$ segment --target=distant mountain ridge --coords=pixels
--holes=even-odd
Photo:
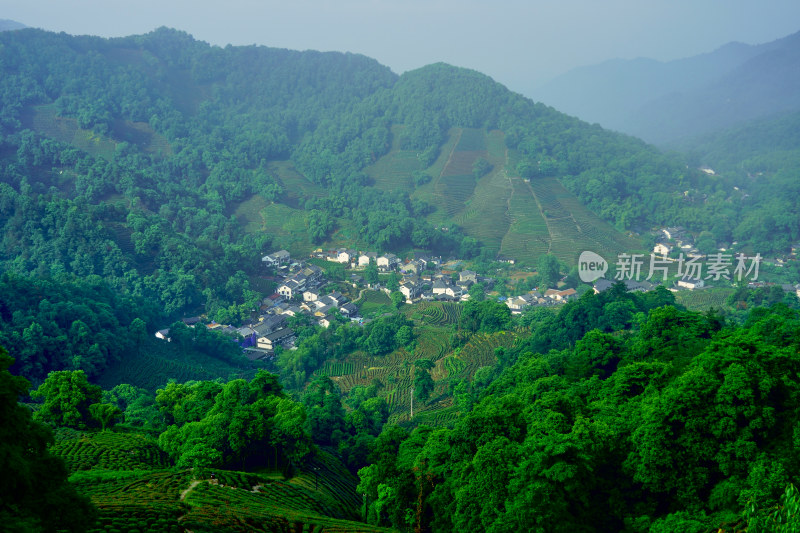
[[[27,26],[21,23],[12,20],[4,19],[0,19],[0,31],[6,31],[22,29],[26,28]]]
[[[800,109],[800,32],[760,46],[731,42],[712,52],[669,62],[661,62],[650,59],[613,60],[596,65],[575,69],[532,91],[530,97],[584,120],[640,137],[649,142],[664,145],[681,138],[707,133],[772,114]]]

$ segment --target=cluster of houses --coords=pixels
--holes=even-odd
[[[653,250],[654,254],[666,257],[670,255],[673,251],[690,255],[700,255],[700,251],[695,247],[693,238],[683,227],[666,227],[656,231],[656,243]]]
[[[553,305],[559,305],[573,299],[577,298],[577,291],[572,288],[562,290],[554,289],[549,289],[543,292],[536,290],[532,290],[527,293],[518,296],[506,298],[505,303],[513,314],[520,314],[527,309],[533,306],[540,305],[544,306]]]
[[[342,249],[326,251],[318,250],[312,253],[311,257],[340,263],[353,270],[364,270],[372,263],[382,273],[393,272],[398,273],[398,290],[404,297],[407,303],[425,300],[465,301],[469,298],[468,292],[471,286],[480,281],[486,288],[494,285],[494,279],[480,277],[476,272],[468,270],[457,271],[446,268],[459,262],[445,264],[441,257],[422,254],[418,254],[412,259],[404,261],[392,253],[380,254],[373,252],[361,252],[342,248]],[[366,283],[361,275],[353,274],[350,279],[354,287],[360,287],[383,291],[389,294],[392,290],[384,285]]]
[[[476,272],[468,270],[458,272],[458,280],[454,279],[453,273],[437,268],[432,272],[426,272],[415,270],[411,261],[412,267],[401,271],[403,275],[399,282],[399,292],[403,294],[407,303],[411,303],[423,300],[431,301],[435,300],[444,301],[465,301],[469,299],[469,290],[475,283],[482,282],[485,286],[493,284],[493,280],[486,278],[479,277]],[[382,290],[388,293],[391,291],[383,286]]]
[[[341,264],[350,269],[365,268],[373,261],[379,270],[386,272],[395,270],[404,263],[394,254],[390,253],[382,254],[378,254],[374,252],[359,252],[351,249],[342,248],[328,251],[318,250],[311,253],[311,257]]]
[[[549,289],[543,292],[533,290],[523,295],[510,298],[505,300],[506,305],[511,309],[512,314],[521,314],[527,309],[533,306],[546,306],[559,305],[565,303],[578,297],[578,292],[572,288],[562,290],[554,289]],[[656,285],[647,281],[639,281],[631,279],[622,280],[625,287],[628,292],[647,292],[655,289]],[[595,294],[608,290],[620,281],[618,280],[609,280],[605,278],[600,278],[593,283],[592,288]]]
[[[656,243],[652,251],[656,255],[667,257],[675,257],[681,253],[687,256],[701,256],[705,255],[695,246],[693,236],[682,227],[667,227],[658,229],[655,233]],[[800,259],[800,243],[792,244],[790,253],[784,256],[766,257],[762,257],[761,263],[778,267],[784,267],[788,261]],[[718,248],[718,252],[733,253],[725,248]],[[734,248],[739,244],[734,240],[730,245]],[[694,287],[685,286],[684,288],[701,288],[702,285]]]

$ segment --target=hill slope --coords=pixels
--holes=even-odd
[[[285,247],[297,254],[318,246],[349,246],[402,253],[412,248],[493,261],[499,252],[532,265],[548,251],[571,263],[584,248],[616,253],[641,247],[619,231],[679,223],[699,232],[704,219],[691,210],[703,209],[702,194],[681,194],[709,185],[703,174],[637,140],[586,124],[514,93],[480,73],[439,63],[397,76],[372,59],[352,54],[301,52],[260,47],[212,47],[181,32],[162,28],[146,35],[114,39],[69,36],[28,29],[0,34],[5,50],[1,69],[0,224],[4,228],[0,262],[4,268],[40,275],[102,276],[119,289],[158,303],[172,317],[182,312],[243,313],[255,295],[243,281],[260,266],[259,257],[270,248]]]

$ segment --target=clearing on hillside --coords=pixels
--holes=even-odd
[[[112,124],[110,137],[79,127],[76,119],[58,116],[57,110],[54,104],[34,106],[22,112],[22,121],[24,126],[43,135],[73,146],[94,156],[112,160],[118,143],[125,142],[136,145],[143,151],[149,153],[167,155],[171,154],[171,148],[166,138],[154,131],[149,124],[142,122],[134,122],[118,119]]]

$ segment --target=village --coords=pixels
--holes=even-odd
[[[489,293],[497,283],[495,279],[465,268],[463,260],[451,259],[445,261],[440,257],[419,253],[405,260],[392,253],[380,253],[342,248],[334,250],[316,250],[305,259],[292,257],[288,250],[279,250],[261,257],[262,266],[277,286],[274,293],[264,298],[256,319],[240,328],[213,323],[206,326],[237,338],[249,360],[273,359],[276,348],[292,349],[296,339],[292,324],[300,321],[326,328],[336,321],[349,321],[359,324],[369,323],[370,319],[362,317],[358,305],[341,292],[345,286],[353,288],[351,294],[356,301],[367,291],[382,291],[396,303],[412,304],[422,301],[464,302],[478,294]],[[659,285],[658,281],[632,279],[618,276],[614,279],[598,278],[588,285],[530,290],[513,296],[497,296],[498,301],[505,303],[513,315],[518,315],[535,306],[558,306],[577,298],[588,289],[596,293],[608,290],[621,281],[629,292],[645,292],[653,290]],[[678,253],[700,254],[688,236],[679,228],[666,228],[660,231],[652,253],[665,259]],[[684,277],[676,280],[669,290],[698,290],[706,286],[703,279]],[[332,282],[326,275],[326,271],[319,264],[340,264],[345,274],[343,281]],[[169,329],[156,332],[158,338],[169,340]],[[199,316],[183,320],[191,327],[200,322]],[[800,285],[783,288],[800,296]],[[503,258],[502,262],[513,264],[513,259]],[[757,281],[750,286],[761,286]]]
[[[322,267],[300,258],[293,258],[287,250],[280,250],[261,257],[264,268],[274,275],[277,285],[276,292],[265,298],[257,321],[239,328],[225,327],[220,329],[240,336],[246,355],[252,360],[273,358],[276,348],[292,349],[296,334],[290,325],[294,317],[305,317],[307,321],[325,328],[338,320],[345,319],[358,324],[368,323],[370,319],[362,317],[356,304],[336,289],[338,285],[328,280]],[[343,248],[329,251],[318,250],[311,253],[309,259],[340,264],[346,269],[345,283],[352,287],[359,296],[366,291],[381,291],[407,304],[429,301],[464,302],[472,297],[471,290],[491,291],[497,280],[460,267],[463,261],[454,258],[444,263],[441,257],[419,254],[412,259],[403,260],[391,253],[362,252]],[[532,290],[518,296],[497,298],[508,306],[512,314],[516,315],[533,306],[558,306],[578,297],[578,292],[574,287],[561,289]],[[629,290],[650,290],[654,284],[625,281]],[[601,278],[594,288],[595,292],[605,290],[614,284]]]

